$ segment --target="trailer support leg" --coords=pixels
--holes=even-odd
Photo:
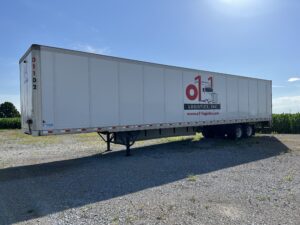
[[[107,143],[107,150],[106,148],[105,152],[109,152],[112,151],[110,147],[110,145],[114,137],[114,133],[110,133],[108,132],[102,133],[98,132],[98,134],[101,138],[101,139]],[[101,135],[106,135],[106,137],[104,136]]]
[[[126,137],[126,156],[130,156],[131,155],[130,150],[130,141],[129,137]]]
[[[107,142],[106,140],[107,146],[107,150],[104,152],[108,152],[111,151],[110,146],[111,140],[110,133],[108,133],[106,134],[106,138]]]

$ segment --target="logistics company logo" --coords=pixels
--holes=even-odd
[[[214,88],[213,84],[214,84],[212,75],[211,77],[210,75],[205,81],[202,76],[198,75],[194,78],[194,83],[189,84],[186,86],[185,93],[187,100],[191,103],[185,103],[184,106],[184,110],[216,110],[221,109],[221,106],[218,102],[218,94],[214,92]]]

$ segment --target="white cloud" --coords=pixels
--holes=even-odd
[[[108,54],[110,52],[110,48],[108,47],[98,48],[93,46],[89,44],[77,44],[72,47],[76,50],[78,50],[92,53],[103,54]]]
[[[273,100],[273,113],[293,113],[300,112],[300,96],[285,96],[283,97],[274,98]]]
[[[288,82],[291,82],[300,81],[300,77],[292,77],[288,79]]]

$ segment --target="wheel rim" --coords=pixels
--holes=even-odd
[[[252,127],[251,126],[247,126],[246,133],[246,134],[249,138],[252,134]]]
[[[242,129],[239,127],[237,127],[236,130],[236,136],[237,138],[241,138],[242,134]]]

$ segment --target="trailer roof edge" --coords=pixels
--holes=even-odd
[[[29,53],[32,50],[49,49],[64,51],[66,51],[75,54],[81,54],[95,56],[108,58],[116,60],[120,60],[130,62],[142,63],[159,66],[172,68],[177,69],[182,69],[195,71],[196,70],[205,72],[210,73],[216,73],[214,74],[233,76],[237,77],[254,79],[266,81],[273,81],[271,80],[270,80],[259,78],[242,75],[239,75],[226,73],[211,71],[204,70],[196,68],[192,68],[176,66],[172,65],[158,63],[133,59],[119,57],[101,54],[94,53],[77,50],[68,49],[64,48],[56,47],[49,46],[36,44],[32,44],[28,50],[26,52],[21,58],[19,61],[20,64]]]
[[[41,46],[42,45],[36,44],[32,44],[27,50],[23,56],[19,59],[19,64],[23,61],[32,50],[40,50]]]

